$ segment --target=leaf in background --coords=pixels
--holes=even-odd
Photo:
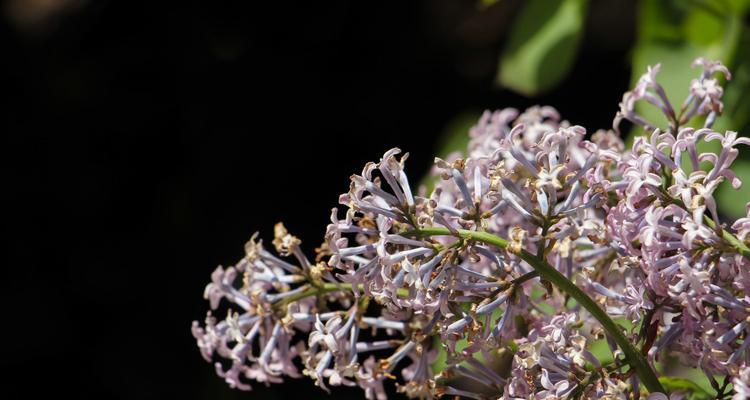
[[[669,377],[660,377],[659,380],[666,390],[670,392],[676,391],[680,391],[687,394],[687,399],[694,400],[706,400],[714,398],[714,396],[695,383],[691,380],[683,378]]]
[[[437,335],[433,340],[433,344],[434,348],[438,349],[438,354],[434,362],[432,363],[431,368],[434,374],[438,374],[442,372],[446,369],[447,365],[447,353],[443,347],[441,338]],[[456,350],[460,352],[462,350],[468,345],[468,339],[462,339],[457,342],[456,346]]]
[[[463,111],[451,119],[438,137],[435,154],[441,158],[445,158],[453,152],[461,152],[463,157],[466,155],[466,150],[469,140],[469,131],[478,121],[483,113],[476,111]],[[437,178],[427,175],[422,178],[419,185],[426,187],[426,193],[431,193]]]
[[[730,219],[729,221],[723,221],[731,225],[731,222],[746,215],[746,203],[750,201],[750,160],[746,159],[738,159],[733,164],[732,169],[743,182],[742,186],[736,190],[726,181],[720,185],[717,196],[718,208],[722,214]],[[750,149],[745,149],[744,154],[750,153]]]
[[[718,119],[714,127],[715,131],[723,132],[727,130],[733,130],[738,131],[740,136],[750,136],[750,54],[745,51],[738,51],[734,67],[732,68],[733,78],[726,86],[725,94],[723,98],[725,104],[724,115]],[[722,182],[717,191],[717,201],[722,214],[733,220],[746,216],[745,202],[750,201],[750,149],[745,146],[738,146],[740,155],[733,165],[733,169],[743,183],[739,190],[735,190],[728,182]],[[741,38],[738,49],[747,49],[750,44],[750,29],[743,27]]]
[[[561,81],[573,66],[582,35],[588,0],[531,0],[514,21],[508,42],[501,56],[497,81],[501,85],[528,96],[550,89]]]
[[[435,375],[442,372],[447,368],[448,354],[443,346],[443,342],[439,335],[433,339],[433,347],[439,351],[435,360],[431,365],[431,369]],[[486,354],[490,357],[486,357],[481,353],[476,355],[476,358],[481,361],[487,361],[493,364],[497,362],[501,353],[493,353],[495,352]],[[456,342],[456,351],[459,353],[470,344],[467,338],[462,338]],[[502,308],[494,311],[491,317],[491,321],[496,321],[502,317],[503,312]],[[458,365],[468,366],[467,362],[463,362]],[[502,349],[498,347],[498,351]]]
[[[499,0],[479,0],[479,6],[481,9],[485,9],[490,7],[496,4]]]
[[[723,97],[723,101],[725,105],[724,114],[718,119],[714,125],[714,129],[721,130],[750,128],[750,85],[750,53],[743,51],[738,51],[731,69],[733,79],[725,84],[725,92]],[[750,27],[744,26],[742,29],[740,42],[737,47],[740,49],[748,49],[750,45]]]
[[[606,339],[598,339],[596,340],[592,340],[589,345],[589,350],[599,361],[603,365],[610,365],[613,361],[613,357],[612,352],[609,347],[607,343]]]
[[[451,119],[443,130],[437,141],[436,150],[435,154],[439,157],[446,157],[451,153],[456,152],[460,152],[465,155],[469,140],[469,130],[478,122],[482,115],[480,111],[463,111]]]

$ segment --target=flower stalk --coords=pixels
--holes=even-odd
[[[322,296],[334,292],[352,292],[352,283],[323,283],[316,286],[311,286],[305,290],[285,298],[273,305],[281,309],[286,305],[306,298]],[[409,297],[409,292],[405,289],[398,289],[397,292],[398,296],[403,297]],[[359,283],[358,288],[360,291],[364,291],[364,285]]]
[[[559,289],[572,297],[593,316],[596,318],[609,335],[613,338],[624,354],[627,362],[634,370],[643,383],[650,392],[665,392],[656,374],[640,351],[633,345],[618,326],[596,302],[571,281],[542,259],[524,250],[516,254],[535,269],[540,277],[550,282]],[[507,240],[487,232],[463,230],[458,230],[458,234],[461,238],[473,240],[495,246],[505,250],[509,250],[509,244]],[[453,236],[452,232],[445,228],[424,228],[414,233],[424,237],[431,236]]]

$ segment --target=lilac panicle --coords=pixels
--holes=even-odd
[[[518,254],[530,254],[568,278],[614,318],[625,318],[635,327],[624,332],[650,364],[669,356],[714,378],[723,375],[733,386],[735,400],[750,395],[750,261],[750,202],[747,217],[728,222],[714,196],[723,183],[737,189],[743,184],[731,167],[750,140],[735,133],[711,130],[723,110],[721,78],[732,79],[722,63],[699,58],[693,65],[701,69],[682,105],[672,105],[658,80],[659,64],[649,68],[622,100],[613,129],[592,132],[564,120],[551,106],[485,112],[470,132],[466,150],[436,159],[430,176],[436,181],[432,192],[412,184],[406,172],[406,155],[395,147],[351,177],[349,191],[339,197],[340,208],[334,208],[316,257],[307,258],[299,240],[279,224],[274,228],[273,253],[254,235],[246,246],[246,256],[234,266],[216,268],[204,293],[210,308],[203,324],[194,321],[192,330],[201,354],[231,387],[249,391],[252,381],[268,384],[307,375],[323,391],[340,385],[360,387],[367,399],[385,400],[388,386],[410,398],[461,397],[479,399],[643,398],[638,377],[621,369],[629,363],[609,332],[578,304],[536,274],[536,269]],[[648,131],[627,149],[617,132],[622,119],[643,127]],[[636,104],[640,102],[661,110],[669,124],[663,127],[639,114]],[[604,363],[591,353],[591,343],[603,338],[613,351],[612,362]],[[465,233],[495,235],[508,243],[502,249]],[[719,142],[719,152],[700,152],[700,142]],[[445,368],[432,370],[440,353]],[[665,394],[653,392],[647,398],[667,398]]]

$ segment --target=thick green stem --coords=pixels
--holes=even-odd
[[[535,269],[542,278],[550,282],[573,298],[600,322],[602,326],[615,341],[622,350],[628,363],[635,371],[642,382],[650,392],[665,392],[654,371],[640,352],[628,339],[623,333],[621,328],[613,321],[599,305],[584,292],[544,260],[526,251],[515,253]],[[496,246],[507,250],[509,246],[508,241],[495,235],[486,232],[459,230],[458,233],[460,237]],[[454,236],[447,228],[425,228],[414,234],[421,236]]]

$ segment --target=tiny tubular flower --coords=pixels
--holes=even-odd
[[[273,252],[266,250],[256,232],[245,246],[245,256],[233,266],[215,268],[203,293],[210,310],[203,321],[190,326],[200,354],[232,389],[251,390],[251,383],[273,384],[305,375],[324,391],[336,386],[359,386],[368,400],[387,400],[386,381],[394,380],[397,393],[420,399],[454,396],[478,399],[638,398],[669,399],[661,390],[652,363],[677,354],[678,362],[700,369],[707,377],[724,376],[732,385],[735,399],[750,397],[750,296],[750,201],[746,216],[730,223],[715,197],[722,181],[738,189],[742,183],[733,169],[741,145],[750,145],[750,140],[733,131],[717,132],[711,128],[722,112],[723,80],[732,76],[722,63],[699,58],[692,65],[702,70],[688,86],[688,96],[679,108],[673,107],[658,79],[660,64],[648,67],[633,89],[623,95],[613,129],[588,136],[585,128],[563,120],[552,107],[487,111],[470,130],[466,151],[433,161],[434,191],[412,185],[405,170],[408,154],[394,147],[350,177],[349,191],[338,198],[342,209],[332,209],[322,244],[312,262],[302,251],[301,242],[280,223],[274,227]],[[645,135],[636,137],[628,149],[616,132],[623,118],[646,129]],[[614,355],[608,366],[592,354],[592,341],[604,338]],[[665,115],[666,127],[645,118],[640,107],[655,107]],[[634,326],[623,333],[611,317],[625,317]],[[719,142],[718,152],[700,150],[705,142]],[[434,361],[442,354],[445,367],[433,373]]]

